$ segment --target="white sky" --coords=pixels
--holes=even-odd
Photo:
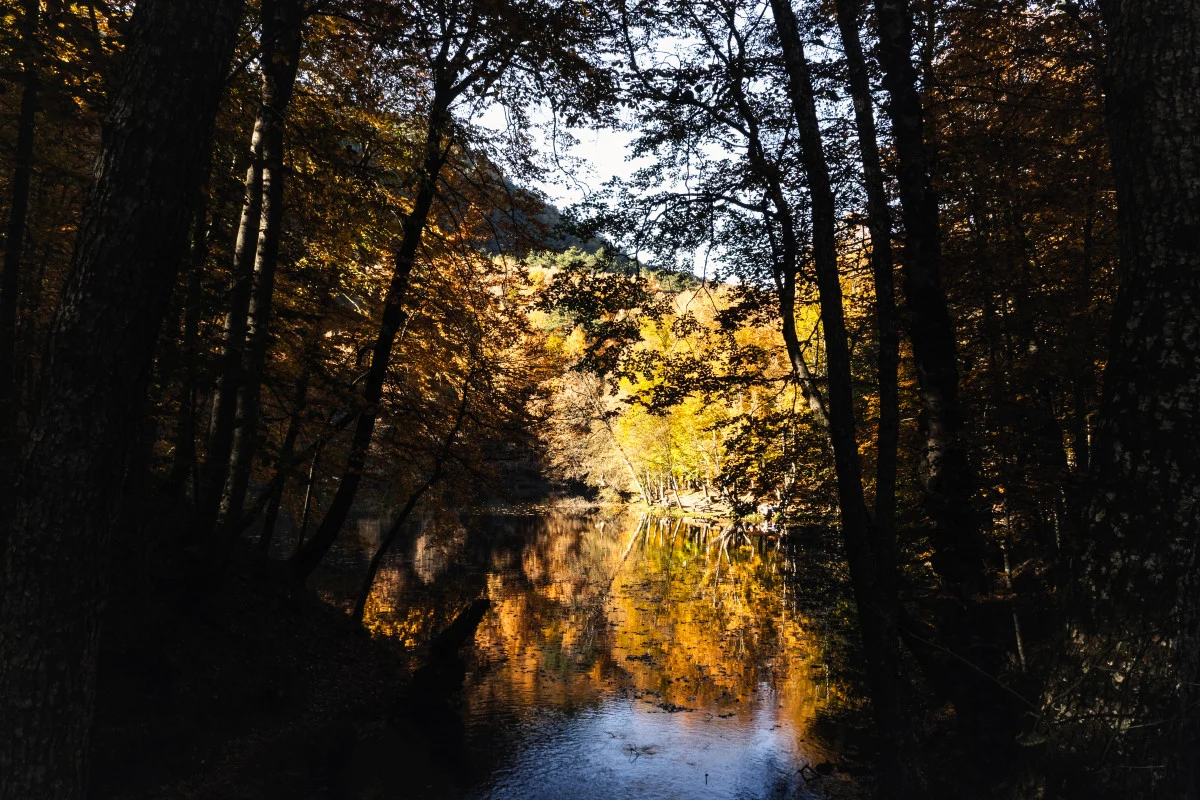
[[[628,159],[631,143],[636,136],[634,132],[609,128],[594,129],[572,128],[567,131],[579,141],[566,152],[559,150],[559,162],[564,168],[551,170],[544,180],[536,182],[534,187],[542,191],[550,202],[562,210],[587,198],[591,193],[601,190],[606,182],[614,178],[629,178],[638,169],[652,163],[650,158]],[[497,104],[472,119],[473,124],[497,131],[506,129],[505,111]],[[711,276],[718,261],[707,262],[707,258],[720,258],[714,253],[707,254],[699,252],[694,254],[693,272],[699,276]],[[550,143],[536,129],[533,134],[544,154],[552,154]],[[530,113],[538,123],[549,120],[549,112],[543,109],[535,109]]]
[[[579,143],[564,153],[560,150],[558,155],[580,160],[581,164],[568,165],[566,157],[560,160],[564,167],[547,175],[547,180],[536,183],[536,187],[545,193],[548,199],[561,209],[580,201],[614,177],[627,178],[638,168],[648,163],[648,159],[640,159],[635,163],[626,160],[634,133],[607,128],[593,129],[572,128],[567,130]],[[503,107],[494,106],[472,121],[479,126],[502,131],[506,125]],[[541,139],[541,148],[544,153],[551,153],[550,143],[535,133],[535,139]],[[535,118],[547,119],[544,115],[534,111]]]

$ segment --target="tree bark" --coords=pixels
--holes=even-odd
[[[314,488],[317,465],[318,465],[323,445],[323,441],[318,441],[314,449],[306,477],[305,494],[300,523],[298,527],[296,544],[293,557],[303,550],[309,521],[314,503]]]
[[[201,298],[203,270],[208,258],[208,194],[206,186],[198,195],[186,267],[187,271],[184,292],[180,355],[183,373],[176,419],[172,465],[166,481],[167,491],[174,495],[183,497],[185,484],[190,478],[194,500],[198,500],[200,491],[196,449],[199,345],[199,327],[202,319]]]
[[[353,433],[346,467],[329,509],[311,539],[291,559],[292,568],[300,579],[305,579],[318,565],[339,534],[348,515],[362,477],[378,414],[393,346],[405,320],[404,304],[421,239],[436,196],[440,173],[447,157],[451,135],[450,103],[452,99],[452,87],[440,81],[435,91],[429,117],[422,164],[413,207],[405,219],[401,235],[393,256],[393,273],[385,299],[379,334],[373,346],[371,362],[364,385],[363,399],[365,406],[359,416]]]
[[[39,45],[37,39],[40,5],[39,0],[24,0],[19,28],[22,54],[22,90],[18,121],[18,128],[11,182],[11,204],[5,242],[3,272],[0,278],[0,513],[6,513],[11,477],[9,467],[15,462],[17,429],[16,374],[17,317],[24,242],[27,220],[33,164],[33,152],[39,84]],[[4,551],[5,540],[0,535],[0,558]]]
[[[959,402],[956,336],[940,277],[939,211],[931,180],[929,155],[924,139],[923,110],[917,88],[917,73],[911,60],[913,20],[908,0],[875,0],[880,61],[889,98],[889,114],[898,162],[898,183],[905,234],[903,269],[908,321],[922,407],[920,423],[924,446],[920,467],[926,505],[933,525],[934,565],[948,591],[964,604],[987,589],[980,519],[972,504],[978,484],[968,457]]]
[[[242,8],[241,0],[141,0],[131,18],[119,89],[112,97],[97,163],[97,179],[86,203],[69,275],[53,322],[28,444],[20,460],[0,609],[0,799],[82,798],[94,694],[99,623],[106,593],[112,524],[118,510],[125,461],[146,392],[155,342],[184,249],[192,201],[202,179],[203,152],[224,86]]]
[[[214,533],[229,467],[237,418],[237,398],[241,380],[241,356],[244,345],[253,283],[253,267],[261,215],[263,191],[262,174],[262,141],[267,123],[265,109],[260,105],[253,130],[249,154],[250,161],[244,183],[244,197],[235,244],[229,298],[229,309],[226,315],[219,362],[221,366],[213,396],[213,404],[206,453],[202,494],[197,500],[199,523],[203,535],[211,537]]]
[[[910,735],[903,711],[903,688],[900,676],[894,548],[870,522],[863,490],[854,412],[853,379],[845,322],[836,246],[835,200],[823,147],[810,70],[790,0],[770,0],[788,75],[789,98],[796,118],[801,157],[810,192],[814,260],[826,348],[828,376],[829,435],[833,448],[843,535],[862,635],[874,716],[881,736],[890,745],[883,749],[883,774],[888,777],[878,783],[880,791],[897,798],[914,793],[919,787],[911,757]]]
[[[974,507],[978,481],[969,458],[958,394],[957,340],[940,277],[939,211],[931,180],[929,151],[924,140],[923,108],[917,89],[917,74],[911,59],[913,21],[908,0],[875,0],[879,59],[883,70],[898,166],[898,183],[905,234],[903,269],[908,331],[912,347],[922,409],[919,420],[924,446],[919,470],[931,524],[932,564],[942,583],[942,593],[933,609],[938,631],[938,647],[927,654],[926,664],[936,664],[939,675],[925,671],[952,700],[957,717],[982,768],[1014,745],[1020,710],[995,677],[1003,665],[1009,638],[979,600],[989,590],[981,516]],[[919,642],[917,632],[909,630],[905,641]]]
[[[894,541],[899,423],[899,400],[898,381],[900,336],[894,284],[894,260],[892,250],[892,216],[885,189],[866,60],[859,37],[860,0],[837,0],[836,16],[847,61],[848,81],[853,104],[867,199],[867,225],[871,240],[870,259],[875,290],[875,305],[878,334],[877,378],[879,399],[874,523],[882,536]]]
[[[1193,798],[1200,796],[1200,711],[1200,546],[1200,430],[1194,417],[1200,405],[1200,246],[1200,43],[1200,5],[1192,0],[1104,1],[1100,6],[1108,30],[1107,117],[1112,147],[1120,238],[1120,285],[1114,316],[1101,406],[1090,461],[1091,502],[1084,523],[1087,534],[1076,584],[1074,644],[1080,657],[1080,711],[1091,716],[1098,747],[1108,742],[1106,762],[1129,766],[1105,776],[1106,796]]]
[[[797,238],[793,207],[784,190],[782,178],[776,165],[768,158],[761,138],[759,121],[741,86],[742,75],[733,75],[732,92],[739,115],[745,125],[748,159],[763,180],[769,200],[775,208],[780,230],[778,242],[773,235],[769,235],[773,259],[772,275],[778,291],[782,333],[791,368],[800,393],[820,426],[828,429],[830,422],[826,402],[805,360],[795,321],[796,294],[801,252],[800,244]],[[765,220],[769,232],[770,221]]]
[[[228,549],[238,530],[257,447],[258,417],[263,373],[269,341],[269,327],[281,233],[285,173],[284,150],[284,121],[294,88],[302,42],[303,6],[298,0],[266,0],[262,9],[264,49],[262,74],[261,205],[245,340],[240,352],[239,385],[229,468],[218,514],[219,546]]]

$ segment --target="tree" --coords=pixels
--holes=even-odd
[[[182,253],[208,135],[225,82],[242,4],[236,0],[213,3],[148,0],[138,4],[132,21],[119,90],[112,100],[98,162],[96,182],[87,202],[68,282],[56,313],[28,445],[21,460],[12,513],[0,611],[0,707],[5,723],[0,731],[0,798],[83,797],[88,734],[94,697],[98,629],[106,591],[110,539],[128,451],[146,389],[155,342]]]
[[[263,31],[264,45],[261,111],[261,197],[244,342],[238,347],[236,419],[226,479],[218,513],[216,538],[218,549],[226,549],[240,527],[245,497],[257,448],[260,399],[268,344],[284,210],[284,123],[299,66],[305,6],[297,0],[277,0],[263,3]]]
[[[538,74],[537,87],[560,98],[571,75],[578,81],[571,87],[584,102],[593,99],[602,83],[578,51],[586,47],[593,27],[578,15],[582,10],[564,6],[551,10],[539,5],[494,7],[486,3],[464,2],[437,9],[421,20],[419,57],[428,80],[428,98],[423,120],[424,138],[413,180],[411,206],[392,245],[391,276],[384,299],[378,333],[371,347],[371,357],[344,471],[335,495],[316,533],[291,561],[294,572],[302,579],[312,572],[340,533],[362,480],[396,339],[406,320],[410,285],[436,201],[442,200],[443,168],[465,148],[464,127],[454,119],[454,106],[489,97],[512,71]],[[547,19],[553,19],[555,33],[572,32],[569,38],[547,35]],[[519,86],[504,87],[516,99],[527,92]]]
[[[847,81],[856,123],[864,186],[867,196],[866,220],[870,238],[870,256],[875,292],[876,323],[878,331],[877,382],[879,401],[875,485],[874,526],[883,539],[894,540],[897,473],[897,452],[900,426],[899,415],[899,353],[900,343],[899,320],[896,308],[892,243],[892,214],[885,188],[867,65],[859,35],[859,18],[861,3],[856,0],[837,0],[835,13],[846,59]]]
[[[847,338],[836,242],[836,208],[815,100],[812,77],[791,0],[772,0],[771,6],[788,78],[788,91],[797,124],[799,144],[811,200],[813,262],[818,287],[827,358],[830,435],[836,469],[842,529],[864,643],[874,713],[880,734],[893,743],[882,763],[889,778],[879,785],[890,796],[906,796],[918,790],[911,757],[910,735],[903,706],[903,682],[900,674],[896,584],[896,550],[890,522],[874,526],[865,502],[858,445],[851,360]]]
[[[262,366],[265,359],[283,214],[284,160],[284,123],[299,67],[305,9],[300,0],[268,0],[262,4],[261,81],[260,98],[251,141],[241,216],[235,245],[232,282],[222,350],[223,366],[214,398],[205,491],[199,505],[202,521],[212,539],[209,545],[219,551],[229,543],[232,529],[238,528],[255,447]]]
[[[11,202],[5,240],[3,270],[0,274],[0,460],[10,465],[16,452],[15,440],[17,410],[16,397],[16,335],[18,303],[33,162],[33,153],[39,85],[40,59],[38,36],[40,0],[27,0],[23,3],[20,30],[20,46],[23,51],[22,66],[22,87],[11,191]],[[7,484],[11,479],[5,468],[0,467],[0,487]],[[5,490],[0,489],[0,510],[6,507]],[[4,539],[0,536],[0,555],[4,549]]]
[[[1076,671],[1065,678],[1083,684],[1067,696],[1089,738],[1086,755],[1104,752],[1107,768],[1088,777],[1096,790],[1107,796],[1200,797],[1200,778],[1195,757],[1200,741],[1200,575],[1195,568],[1200,531],[1199,432],[1194,420],[1200,397],[1200,327],[1194,304],[1200,288],[1200,144],[1200,75],[1182,66],[1200,59],[1200,4],[1184,0],[1152,3],[1101,3],[1108,34],[1107,111],[1119,210],[1121,282],[1113,322],[1102,404],[1092,453],[1090,491],[1075,601]]]
[[[934,611],[939,647],[930,648],[915,619],[906,619],[901,627],[910,648],[921,657],[928,677],[953,700],[958,719],[973,740],[979,762],[994,762],[1000,747],[1010,746],[1017,722],[1011,699],[995,678],[1003,664],[1004,648],[982,602],[991,585],[986,567],[982,516],[977,508],[978,478],[970,456],[959,392],[958,339],[942,282],[942,229],[939,206],[932,181],[932,162],[917,72],[912,59],[913,21],[909,0],[875,0],[878,55],[889,100],[888,113],[897,161],[897,181],[904,229],[903,274],[905,308],[921,406],[919,422],[923,448],[919,463],[925,506],[930,520],[931,564],[941,580],[943,598]]]
[[[965,604],[987,589],[979,517],[973,505],[977,486],[964,437],[959,394],[955,331],[941,281],[939,208],[931,180],[930,160],[925,139],[924,113],[917,85],[917,71],[912,62],[913,24],[909,0],[876,0],[875,7],[879,39],[878,54],[890,100],[888,111],[898,163],[898,185],[904,229],[903,266],[908,327],[919,384],[922,412],[920,421],[924,445],[920,470],[928,509],[934,527],[935,565],[950,592]]]

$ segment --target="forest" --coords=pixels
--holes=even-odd
[[[1200,187],[1200,0],[0,0],[0,800],[181,797],[796,798],[1200,798]]]

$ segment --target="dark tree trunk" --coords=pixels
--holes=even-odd
[[[225,82],[242,8],[241,0],[141,0],[130,23],[119,89],[112,97],[97,164],[97,178],[84,209],[72,265],[52,327],[38,396],[34,402],[29,443],[23,454],[12,515],[0,610],[0,799],[82,798],[94,695],[99,622],[105,599],[112,525],[118,509],[125,461],[146,393],[154,347],[185,245],[193,199],[202,179],[203,153]]]
[[[871,264],[875,290],[875,306],[879,341],[877,363],[879,406],[874,522],[881,536],[891,540],[895,517],[899,421],[898,369],[899,365],[899,322],[896,308],[892,244],[892,216],[885,190],[867,66],[859,35],[860,0],[837,0],[836,14],[847,62],[849,87],[853,103],[867,198],[867,224],[871,240]]]
[[[1120,279],[1102,400],[1090,461],[1091,496],[1077,592],[1075,644],[1081,651],[1081,712],[1089,713],[1107,762],[1120,766],[1104,776],[1106,796],[1192,798],[1200,796],[1200,573],[1200,429],[1195,420],[1200,401],[1200,197],[1200,7],[1194,0],[1107,1],[1100,3],[1108,31],[1107,114],[1113,156],[1121,246]]]
[[[924,442],[921,473],[926,503],[933,525],[934,565],[949,592],[965,603],[987,589],[980,519],[973,506],[977,483],[968,456],[959,404],[956,336],[940,277],[939,211],[930,176],[930,161],[924,138],[923,110],[917,88],[917,74],[911,59],[913,25],[908,0],[875,0],[880,60],[890,101],[889,110],[898,163],[898,181],[905,235],[903,262],[909,328],[922,406],[920,425]]]
[[[790,206],[781,190],[774,193],[778,196],[776,204],[779,215],[783,241],[779,255],[780,267],[777,271],[777,286],[782,324],[782,334],[794,376],[802,396],[819,425],[828,428],[830,423],[826,402],[804,358],[803,349],[796,326],[796,289],[800,256],[799,245],[795,240],[795,228]]]
[[[263,4],[263,39],[268,45],[264,47],[261,112],[262,126],[261,149],[261,214],[254,260],[252,290],[248,311],[245,342],[241,350],[240,382],[236,405],[236,421],[231,449],[231,461],[220,505],[218,522],[220,547],[227,548],[238,531],[257,446],[258,415],[264,366],[269,342],[269,327],[281,233],[285,168],[284,151],[284,121],[293,91],[302,43],[303,8],[299,0],[269,0]]]
[[[203,271],[208,258],[208,193],[206,188],[200,192],[196,205],[189,252],[186,265],[187,272],[184,290],[180,355],[182,374],[176,419],[172,465],[166,481],[167,492],[177,496],[183,496],[185,484],[190,480],[194,499],[198,499],[199,485],[196,446],[197,427],[196,422],[198,390],[199,330],[202,316],[201,299]]]
[[[296,393],[295,403],[285,436],[280,448],[278,469],[280,473],[271,486],[262,529],[257,547],[260,558],[267,559],[274,538],[275,528],[288,476],[294,470],[296,458],[295,445],[300,435],[308,399],[308,389],[313,363],[317,360],[318,351],[316,333],[312,342],[304,348],[303,361],[295,389]]]
[[[771,5],[787,70],[789,94],[797,124],[802,160],[811,196],[813,252],[826,347],[828,390],[829,433],[834,452],[842,530],[863,641],[874,714],[882,738],[890,744],[884,750],[880,791],[889,796],[906,796],[918,790],[918,778],[913,773],[909,729],[904,717],[902,680],[900,674],[894,544],[871,525],[864,495],[857,443],[852,374],[836,248],[836,207],[822,141],[811,76],[790,0],[772,0]]]
[[[253,284],[253,270],[263,197],[262,141],[267,123],[265,110],[260,106],[254,127],[249,152],[250,161],[244,183],[244,197],[235,244],[229,298],[229,308],[225,319],[217,382],[213,395],[213,402],[202,482],[202,495],[197,500],[200,530],[205,537],[214,534],[229,467],[237,418],[237,395],[241,384],[242,352],[244,345]]]
[[[293,557],[303,550],[309,521],[314,505],[315,479],[317,467],[320,460],[323,442],[318,441],[313,451],[306,477],[305,488],[305,494],[300,523],[298,527],[296,544]]]
[[[12,477],[9,467],[14,463],[17,452],[16,439],[17,397],[16,374],[17,322],[23,253],[33,164],[33,155],[39,80],[39,45],[37,39],[40,4],[39,0],[24,0],[19,30],[22,65],[21,81],[22,89],[16,146],[13,156],[10,214],[5,238],[3,272],[0,281],[0,513],[4,513]],[[3,554],[4,540],[0,535],[0,558]]]
[[[1071,433],[1076,473],[1087,475],[1090,456],[1089,408],[1093,405],[1095,365],[1088,326],[1080,325],[1076,354],[1077,368],[1072,387],[1072,399],[1073,415]],[[1082,317],[1088,312],[1092,294],[1092,283],[1094,270],[1093,257],[1093,232],[1095,220],[1090,210],[1082,225],[1082,268],[1079,280],[1077,313]]]
[[[879,59],[883,70],[898,166],[898,183],[905,234],[903,269],[907,320],[922,409],[919,420],[924,447],[919,469],[931,523],[932,565],[942,582],[942,595],[933,608],[938,631],[937,646],[920,655],[927,675],[951,700],[980,770],[993,771],[1010,755],[1021,710],[996,678],[1011,640],[980,600],[989,589],[981,516],[973,506],[978,483],[968,456],[958,395],[956,336],[940,277],[939,211],[930,176],[930,156],[924,140],[923,112],[912,59],[912,17],[908,0],[875,0]],[[914,630],[906,631],[906,642],[916,650],[928,646]]]
[[[405,320],[404,304],[422,236],[436,196],[440,173],[447,157],[452,123],[449,110],[453,90],[441,83],[435,91],[429,118],[421,170],[413,207],[405,219],[401,235],[393,256],[393,274],[385,299],[379,333],[373,347],[371,362],[364,385],[363,399],[365,407],[360,413],[352,436],[347,464],[329,509],[312,537],[291,560],[292,568],[300,579],[306,578],[318,565],[339,534],[351,507],[362,477],[379,410],[393,346]]]
[[[770,221],[766,220],[773,260],[772,273],[778,294],[782,333],[791,368],[799,391],[819,425],[828,429],[830,423],[825,399],[804,357],[803,348],[796,326],[796,299],[801,250],[797,237],[794,211],[783,185],[783,180],[778,168],[768,157],[761,138],[759,120],[747,99],[741,85],[742,75],[735,75],[730,87],[747,137],[748,159],[764,183],[768,199],[775,208],[779,231],[778,240],[771,230]],[[710,47],[719,52],[715,42],[709,41]]]

